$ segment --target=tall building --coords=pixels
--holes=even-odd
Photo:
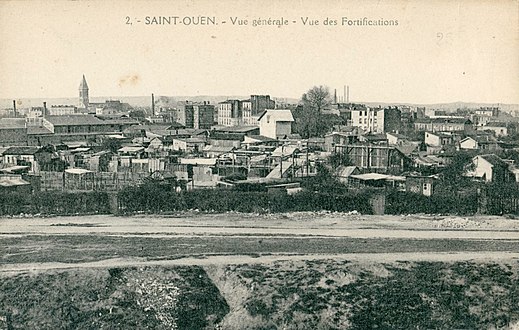
[[[367,107],[363,109],[362,108],[351,110],[351,118],[352,126],[361,128],[368,133],[380,133],[389,132],[397,130],[401,130],[401,111],[396,107],[391,107],[381,108],[371,108]]]
[[[251,95],[249,99],[245,100],[227,100],[218,104],[218,110],[217,121],[219,125],[230,126],[249,125],[253,126],[258,125],[258,120],[261,114],[266,110],[271,109],[275,109],[275,101],[270,99],[270,95]]]
[[[79,108],[81,108],[88,109],[89,105],[89,89],[84,75],[83,74],[82,80],[79,87]]]
[[[275,101],[270,99],[270,95],[251,95],[249,100],[251,104],[251,114],[252,116],[259,115],[264,111],[267,109],[274,109],[275,107]]]
[[[210,129],[214,122],[215,106],[210,104],[208,101],[205,101],[201,103],[186,102],[178,112],[177,121],[183,125],[187,128],[204,129]]]
[[[218,124],[225,126],[236,126],[243,125],[243,121],[242,102],[238,100],[227,100],[218,104]]]
[[[364,132],[369,133],[384,133],[384,113],[383,109],[379,108],[371,108],[367,107],[364,109],[356,109],[351,111],[351,116],[352,126],[361,128]]]

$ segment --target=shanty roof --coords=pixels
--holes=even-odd
[[[208,152],[217,152],[226,153],[230,152],[235,148],[233,147],[222,146],[206,145],[208,146],[204,146],[203,151]]]
[[[273,151],[272,154],[273,157],[288,156],[293,154],[299,150],[298,148],[291,146],[280,146]]]
[[[180,164],[193,165],[198,165],[215,166],[217,161],[217,159],[215,158],[180,158]]]
[[[91,150],[91,148],[87,147],[80,147],[70,150],[71,153],[75,153],[86,152]]]
[[[73,168],[69,169],[66,169],[65,171],[66,173],[75,174],[81,174],[92,173],[94,172],[85,169],[79,168]]]
[[[11,187],[16,186],[29,185],[30,183],[26,181],[19,177],[8,176],[6,177],[0,177],[0,187]]]
[[[248,143],[265,142],[274,142],[278,140],[272,138],[260,135],[252,135],[250,136],[245,136],[245,137],[244,143]]]
[[[15,165],[17,166],[12,166],[0,169],[0,172],[3,173],[14,173],[31,168],[29,166]]]
[[[367,174],[351,175],[352,179],[353,178],[365,181],[374,180],[391,180],[400,181],[404,181],[407,179],[403,176],[396,176],[383,174],[375,173],[365,173]]]
[[[400,139],[407,139],[407,136],[404,135],[399,133],[388,132],[387,134],[386,132],[386,135],[390,135],[396,137]]]
[[[171,125],[167,127],[167,130],[184,129],[186,127],[180,123],[176,122],[172,122],[174,123],[171,123]]]
[[[414,158],[414,162],[419,165],[428,166],[439,166],[444,164],[445,162],[444,160],[436,156],[432,155],[428,155],[424,157],[418,157]]]
[[[336,172],[337,176],[342,177],[348,177],[352,175],[357,168],[358,170],[357,166],[340,166],[337,170]]]
[[[255,130],[259,130],[259,127],[257,126],[228,126],[230,127],[225,126],[224,127],[220,127],[215,129],[215,131],[220,132],[239,133],[243,133],[250,132]]]
[[[39,147],[29,146],[17,146],[15,147],[11,147],[4,151],[2,155],[33,155],[37,153],[40,149]]]
[[[285,122],[293,122],[294,120],[292,113],[290,110],[266,110],[259,116],[258,121],[262,119],[262,117],[266,115],[270,115],[272,120],[276,121]]]
[[[118,148],[118,152],[136,152],[143,151],[144,149],[144,147],[140,146],[126,146],[119,149]]]

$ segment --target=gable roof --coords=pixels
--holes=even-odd
[[[405,143],[394,147],[396,148],[396,149],[405,155],[409,156],[411,154],[419,149],[419,144],[413,143]]]
[[[356,170],[359,171],[357,166],[339,166],[336,171],[336,175],[340,177],[348,177],[352,175]]]
[[[481,157],[492,165],[495,166],[501,166],[508,167],[508,163],[507,163],[495,154],[488,154],[484,155],[480,155],[475,157]]]
[[[272,116],[272,120],[276,121],[285,122],[293,122],[294,120],[292,113],[290,110],[266,110],[258,117],[258,121],[260,121],[265,114]]]

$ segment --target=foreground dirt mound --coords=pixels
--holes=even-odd
[[[218,323],[229,310],[228,306],[202,268],[195,266],[185,267],[164,268],[148,267],[143,268],[79,270],[75,271],[29,274],[1,278],[0,287],[0,312],[4,318],[9,318],[9,323],[12,329],[205,329],[214,329],[214,325]]]

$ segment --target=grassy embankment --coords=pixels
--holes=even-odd
[[[280,261],[268,264],[240,265],[216,265],[203,268],[197,266],[159,267],[59,271],[3,276],[0,286],[0,312],[9,316],[12,329],[102,329],[214,329],[216,324],[221,329],[460,329],[510,328],[519,321],[519,304],[518,265],[515,260],[505,264],[462,262],[447,263],[435,262],[399,262],[389,264],[327,260],[312,261]]]

